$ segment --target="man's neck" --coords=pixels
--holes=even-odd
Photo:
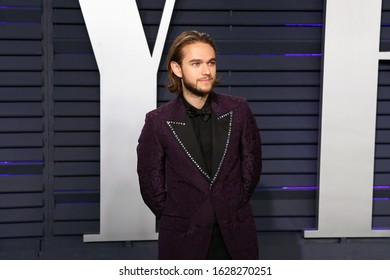
[[[209,94],[207,94],[201,97],[193,94],[189,92],[184,91],[183,93],[183,97],[185,98],[187,102],[193,106],[198,109],[201,109],[204,105],[207,99]]]

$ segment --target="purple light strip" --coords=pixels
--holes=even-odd
[[[389,230],[390,228],[388,227],[372,227],[372,230]],[[309,231],[318,230],[318,228],[303,228],[304,231],[308,230]]]
[[[324,55],[321,53],[300,53],[292,54],[294,53],[289,53],[287,54],[218,54],[218,56],[258,56],[269,57],[278,56],[295,57],[293,56],[300,57],[321,57]]]
[[[323,24],[313,24],[315,23],[309,24],[300,24],[296,23],[298,24],[286,24],[283,26],[290,27],[322,27],[325,25]]]
[[[88,189],[82,190],[70,190],[62,189],[58,189],[53,191],[55,192],[53,193],[95,193],[99,190]]]
[[[324,55],[320,53],[318,54],[283,54],[283,56],[292,57],[296,57],[294,56],[300,57],[304,56],[305,57],[321,57]]]
[[[262,190],[299,190],[308,190],[319,189],[319,187],[317,186],[281,186],[279,187],[260,187],[257,189]],[[373,186],[374,189],[390,189],[390,186]]]
[[[0,165],[17,165],[34,164],[43,164],[43,161],[41,160],[29,160],[25,161],[0,161]]]
[[[315,190],[319,188],[316,186],[287,186],[285,187],[281,187],[282,190]]]
[[[90,55],[95,53],[92,52],[57,52],[54,54],[61,54],[59,55],[65,54],[80,55]]]
[[[56,202],[57,206],[59,204],[96,204],[101,202]]]
[[[4,6],[0,6],[0,9],[42,9],[42,6],[31,6],[33,5],[29,6],[6,6],[2,5]]]
[[[42,174],[0,174],[0,177],[7,177],[16,176],[14,177],[19,176],[42,176]]]
[[[4,24],[2,25],[9,24],[41,24],[41,22],[0,22],[0,24]]]

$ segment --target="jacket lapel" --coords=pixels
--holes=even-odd
[[[220,172],[229,144],[231,132],[231,128],[233,113],[232,111],[218,116],[214,114],[212,116],[212,143],[213,147],[212,166],[212,177],[210,185],[213,185],[217,178]]]
[[[176,103],[176,110],[172,111],[171,120],[167,120],[167,125],[172,132],[176,140],[191,161],[195,166],[208,181],[210,183],[210,187],[215,183],[220,171],[226,154],[228,149],[231,132],[231,128],[233,116],[233,111],[227,109],[218,102],[216,94],[212,93],[211,105],[213,112],[211,116],[212,128],[212,152],[212,167],[211,176],[207,173],[207,169],[205,161],[202,155],[201,150],[196,138],[190,119],[187,115],[184,105],[178,96],[175,101]]]
[[[184,122],[167,121],[168,125],[176,139],[184,151],[192,162],[197,168],[206,178],[210,182],[210,177],[207,172],[207,168],[198,143],[192,126],[190,118],[185,113]]]

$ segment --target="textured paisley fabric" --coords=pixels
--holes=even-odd
[[[179,97],[146,114],[145,124],[140,136],[137,149],[140,190],[144,201],[159,220],[159,259],[205,259],[208,251],[215,213],[224,241],[232,259],[258,259],[258,249],[255,225],[249,200],[260,178],[261,166],[261,146],[259,132],[254,118],[245,99],[237,97],[212,93],[211,100],[212,112],[211,116],[213,139],[212,175],[206,172],[206,166],[184,105]]]

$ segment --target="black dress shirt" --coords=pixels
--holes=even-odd
[[[184,96],[181,96],[186,109],[187,113],[190,117],[194,131],[204,159],[208,170],[207,171],[209,176],[211,177],[212,171],[211,169],[212,165],[212,135],[211,112],[211,104],[210,93],[204,105],[200,110],[188,103]]]

